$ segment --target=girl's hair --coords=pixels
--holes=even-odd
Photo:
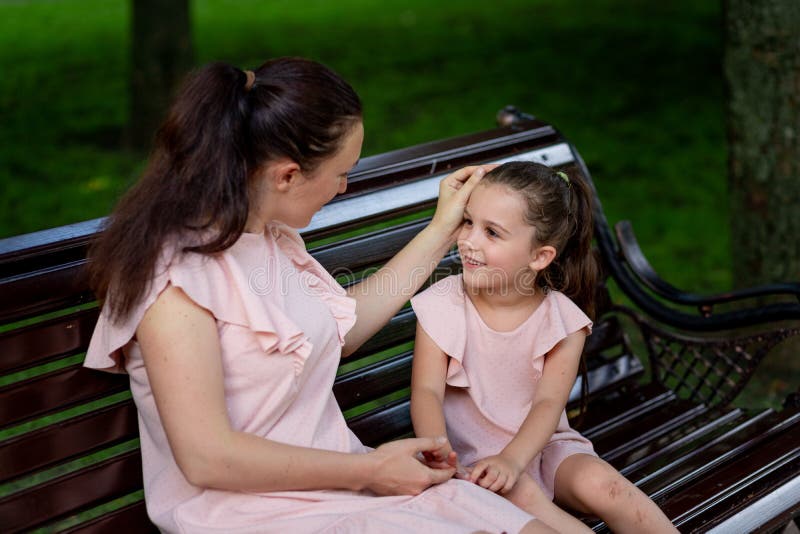
[[[591,192],[587,183],[577,175],[571,176],[538,163],[518,161],[504,164],[487,173],[481,183],[503,185],[521,194],[528,204],[524,219],[535,229],[535,238],[538,245],[550,245],[556,249],[556,257],[551,264],[537,275],[536,284],[540,287],[560,291],[574,301],[589,317],[594,318],[594,305],[598,268],[592,247],[593,225]]]
[[[250,178],[265,162],[284,157],[293,160],[305,171],[313,171],[320,162],[336,153],[344,136],[362,117],[361,101],[351,86],[335,73],[319,63],[299,58],[279,58],[265,63],[251,74],[223,63],[208,64],[188,76],[158,132],[148,166],[139,180],[123,197],[106,223],[104,231],[91,246],[89,268],[92,288],[101,300],[111,295],[109,312],[113,320],[123,319],[141,299],[153,276],[156,263],[164,245],[169,239],[195,234],[204,236],[202,241],[181,250],[209,254],[220,252],[234,244],[244,230],[249,210],[248,185]]]

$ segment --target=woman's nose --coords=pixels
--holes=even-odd
[[[340,178],[340,182],[338,192],[338,194],[342,194],[346,192],[347,186],[347,176],[343,176],[345,177]]]

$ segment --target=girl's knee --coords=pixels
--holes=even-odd
[[[535,480],[526,473],[523,473],[511,491],[504,495],[518,507],[527,510],[535,509],[543,503],[550,503],[551,499],[544,492]]]
[[[573,494],[588,507],[593,509],[617,506],[636,497],[637,491],[633,485],[611,466],[601,461],[593,461],[582,468],[580,479],[573,481]]]

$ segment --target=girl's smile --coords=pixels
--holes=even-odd
[[[483,288],[511,287],[521,274],[528,271],[534,247],[534,229],[523,219],[526,207],[524,199],[506,186],[493,184],[485,185],[481,184],[473,191],[465,211],[464,223],[458,237],[458,246],[465,273],[465,282],[474,289]]]

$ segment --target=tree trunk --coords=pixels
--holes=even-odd
[[[183,76],[192,67],[193,53],[189,0],[131,0],[132,12],[131,34],[132,38],[131,46],[132,56],[129,85],[130,96],[128,129],[126,139],[129,146],[135,149],[147,149],[151,146],[154,133],[163,119],[175,89]]]
[[[726,36],[724,67],[728,92],[727,113],[728,118],[729,174],[734,286],[741,287],[779,281],[800,281],[800,33],[800,2],[796,0],[725,0],[725,17]]]

